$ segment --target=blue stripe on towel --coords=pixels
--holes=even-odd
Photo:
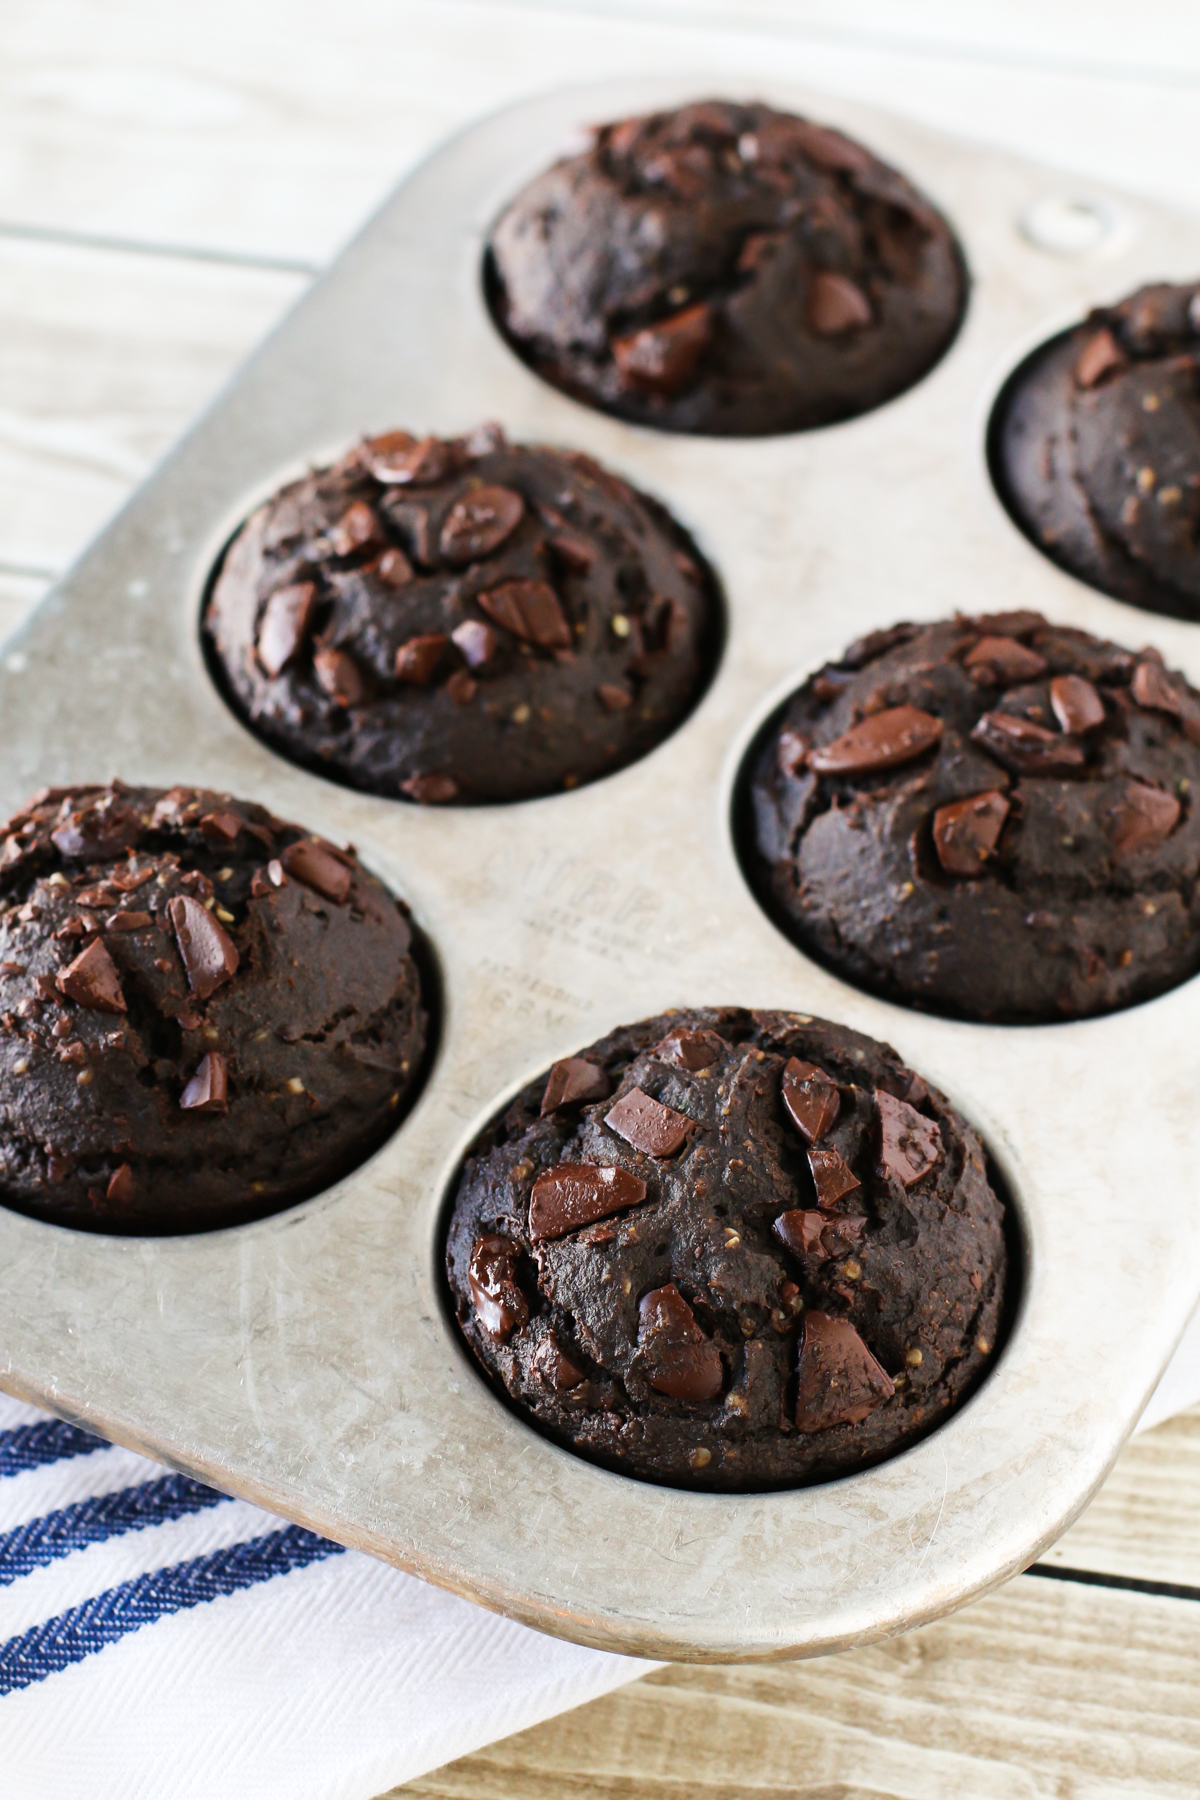
[[[176,1474],[84,1500],[30,1520],[0,1535],[0,1587],[8,1585],[36,1568],[108,1538],[193,1514],[222,1502],[226,1497],[184,1475]]]
[[[247,1588],[342,1551],[344,1547],[295,1525],[194,1559],[145,1574],[110,1589],[0,1645],[0,1694],[27,1687],[80,1661],[126,1635],[165,1616]]]
[[[0,1431],[0,1478],[72,1457],[88,1454],[111,1447],[106,1441],[80,1428],[59,1420],[50,1419],[45,1421]]]

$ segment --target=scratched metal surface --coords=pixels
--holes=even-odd
[[[1008,368],[1043,335],[1146,278],[1189,275],[1200,262],[1200,224],[1110,195],[1114,227],[1095,251],[1068,257],[1037,248],[1016,227],[1030,205],[1062,192],[1062,178],[843,102],[761,81],[754,91],[856,131],[925,186],[958,226],[975,278],[967,324],[948,357],[917,389],[868,417],[811,435],[739,442],[661,436],[600,417],[545,388],[500,343],[483,309],[477,272],[485,229],[507,197],[587,121],[686,96],[676,83],[628,83],[553,93],[482,122],[449,144],[412,176],[158,469],[2,656],[0,804],[16,804],[41,782],[105,777],[224,786],[346,840],[409,900],[438,952],[445,982],[444,1032],[430,1081],[408,1121],[373,1160],[326,1195],[257,1225],[197,1238],[133,1241],[79,1235],[0,1211],[0,1384],[114,1438],[547,1631],[644,1656],[730,1660],[815,1655],[932,1619],[1004,1579],[1053,1539],[1102,1480],[1174,1346],[1200,1291],[1200,1215],[1191,1198],[1199,1135],[1200,992],[1195,983],[1115,1018],[1053,1028],[1000,1030],[923,1017],[864,996],[808,963],[762,916],[740,877],[727,828],[731,790],[743,748],[778,697],[855,634],[900,618],[1026,605],[1135,645],[1149,639],[1200,682],[1200,628],[1153,619],[1088,591],[1040,558],[1006,520],[986,478],[982,441],[989,403]],[[437,1211],[464,1145],[497,1104],[545,1064],[615,1024],[670,1005],[717,1001],[823,1013],[891,1041],[983,1130],[1018,1199],[1029,1273],[1010,1345],[977,1397],[925,1443],[871,1472],[805,1491],[727,1498],[660,1490],[590,1467],[526,1429],[477,1380],[441,1313],[436,1275]],[[512,433],[586,447],[671,505],[721,571],[729,600],[729,640],[719,674],[696,713],[648,759],[592,787],[512,808],[425,811],[350,793],[283,763],[236,724],[208,683],[197,644],[197,607],[211,559],[236,521],[284,476],[369,430],[399,424],[452,432],[491,416]]]

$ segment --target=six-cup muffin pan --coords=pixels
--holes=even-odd
[[[486,232],[504,203],[588,123],[726,88],[728,83],[613,83],[536,98],[466,131],[410,177],[0,655],[0,803],[10,809],[43,783],[107,779],[226,788],[344,842],[411,904],[439,963],[444,996],[436,1058],[417,1106],[376,1156],[326,1194],[234,1231],[144,1240],[80,1234],[0,1210],[0,1383],[166,1462],[547,1631],[644,1656],[753,1660],[830,1651],[932,1619],[1024,1567],[1082,1508],[1130,1432],[1200,1293],[1200,1214],[1192,1194],[1199,1142],[1200,988],[1195,980],[1146,1005],[1093,1021],[1040,1028],[985,1027],[925,1016],[870,998],[808,962],[766,919],[739,870],[730,815],[741,759],[779,699],[854,636],[899,620],[1028,606],[1134,647],[1147,640],[1200,681],[1200,628],[1134,612],[1066,577],[1025,542],[990,489],[984,447],[988,410],[1007,373],[1039,341],[1144,280],[1182,278],[1200,268],[1200,225],[1126,199],[1090,193],[1087,232],[1059,176],[827,97],[753,82],[753,93],[856,134],[926,190],[959,231],[974,283],[964,327],[945,359],[917,386],[879,411],[824,431],[755,440],[687,438],[627,426],[564,399],[518,363],[489,320],[479,276]],[[885,1041],[947,1094],[981,1132],[1011,1195],[1022,1247],[1021,1295],[1004,1354],[969,1404],[917,1446],[867,1472],[802,1490],[727,1496],[662,1489],[597,1468],[546,1441],[506,1410],[469,1363],[445,1309],[438,1265],[441,1211],[464,1149],[486,1118],[538,1070],[616,1025],[672,1006],[716,1003],[792,1009],[836,1019]],[[438,810],[356,794],[288,764],[235,722],[207,676],[197,626],[208,574],[234,527],[278,483],[372,430],[460,431],[493,417],[516,439],[543,439],[588,450],[670,506],[720,573],[729,627],[716,677],[694,713],[647,758],[587,788],[513,806]]]

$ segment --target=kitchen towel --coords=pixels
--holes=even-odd
[[[474,1749],[598,1696],[659,1665],[566,1644],[498,1616],[8,1398],[0,1394],[0,1791],[6,1800],[336,1800],[366,1800]],[[1200,1315],[1196,1317],[1142,1417],[1143,1429],[1200,1399]]]

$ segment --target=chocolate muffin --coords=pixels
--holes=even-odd
[[[687,714],[712,670],[719,632],[719,604],[713,580],[690,540],[663,508],[581,453],[507,443],[499,428],[486,427],[466,439],[419,439],[400,431],[365,441],[339,463],[288,485],[253,515],[228,548],[204,616],[211,658],[234,709],[273,746],[305,766],[375,793],[434,804],[513,801],[574,787],[620,768],[654,748]]]
[[[449,1223],[445,1265],[456,1318],[476,1360],[519,1412],[563,1445],[623,1473],[678,1486],[735,1491],[800,1485],[863,1468],[922,1436],[973,1390],[995,1353],[1006,1295],[1005,1209],[989,1181],[983,1150],[969,1124],[884,1044],[806,1015],[719,1008],[673,1012],[615,1031],[534,1081],[486,1131],[466,1160]]]
[[[1018,368],[998,402],[991,427],[991,462],[998,490],[1019,527],[1055,562],[1097,589],[1144,609],[1200,621],[1200,284],[1146,286],[1116,306],[1095,310],[1084,323],[1041,347]]]
[[[752,760],[746,857],[755,886],[780,925],[804,950],[850,981],[901,1003],[971,1019],[1029,1023],[1087,1016],[1134,1004],[1187,980],[1200,965],[1200,696],[1150,648],[1135,653],[1027,612],[897,626],[870,635],[802,686],[770,724]]]
[[[135,788],[114,784],[44,790],[0,828],[0,1203],[63,1224],[119,1233],[192,1231],[268,1213],[327,1186],[363,1159],[397,1123],[421,1067],[427,1024],[406,910],[353,857],[256,805],[204,790]]]
[[[966,276],[959,247],[944,219],[904,177],[842,133],[766,106],[711,100],[599,127],[589,148],[556,163],[530,183],[505,210],[491,235],[485,278],[494,317],[515,351],[543,378],[575,397],[630,420],[677,431],[756,436],[810,428],[865,413],[914,384],[938,361],[956,334],[965,304]]]

